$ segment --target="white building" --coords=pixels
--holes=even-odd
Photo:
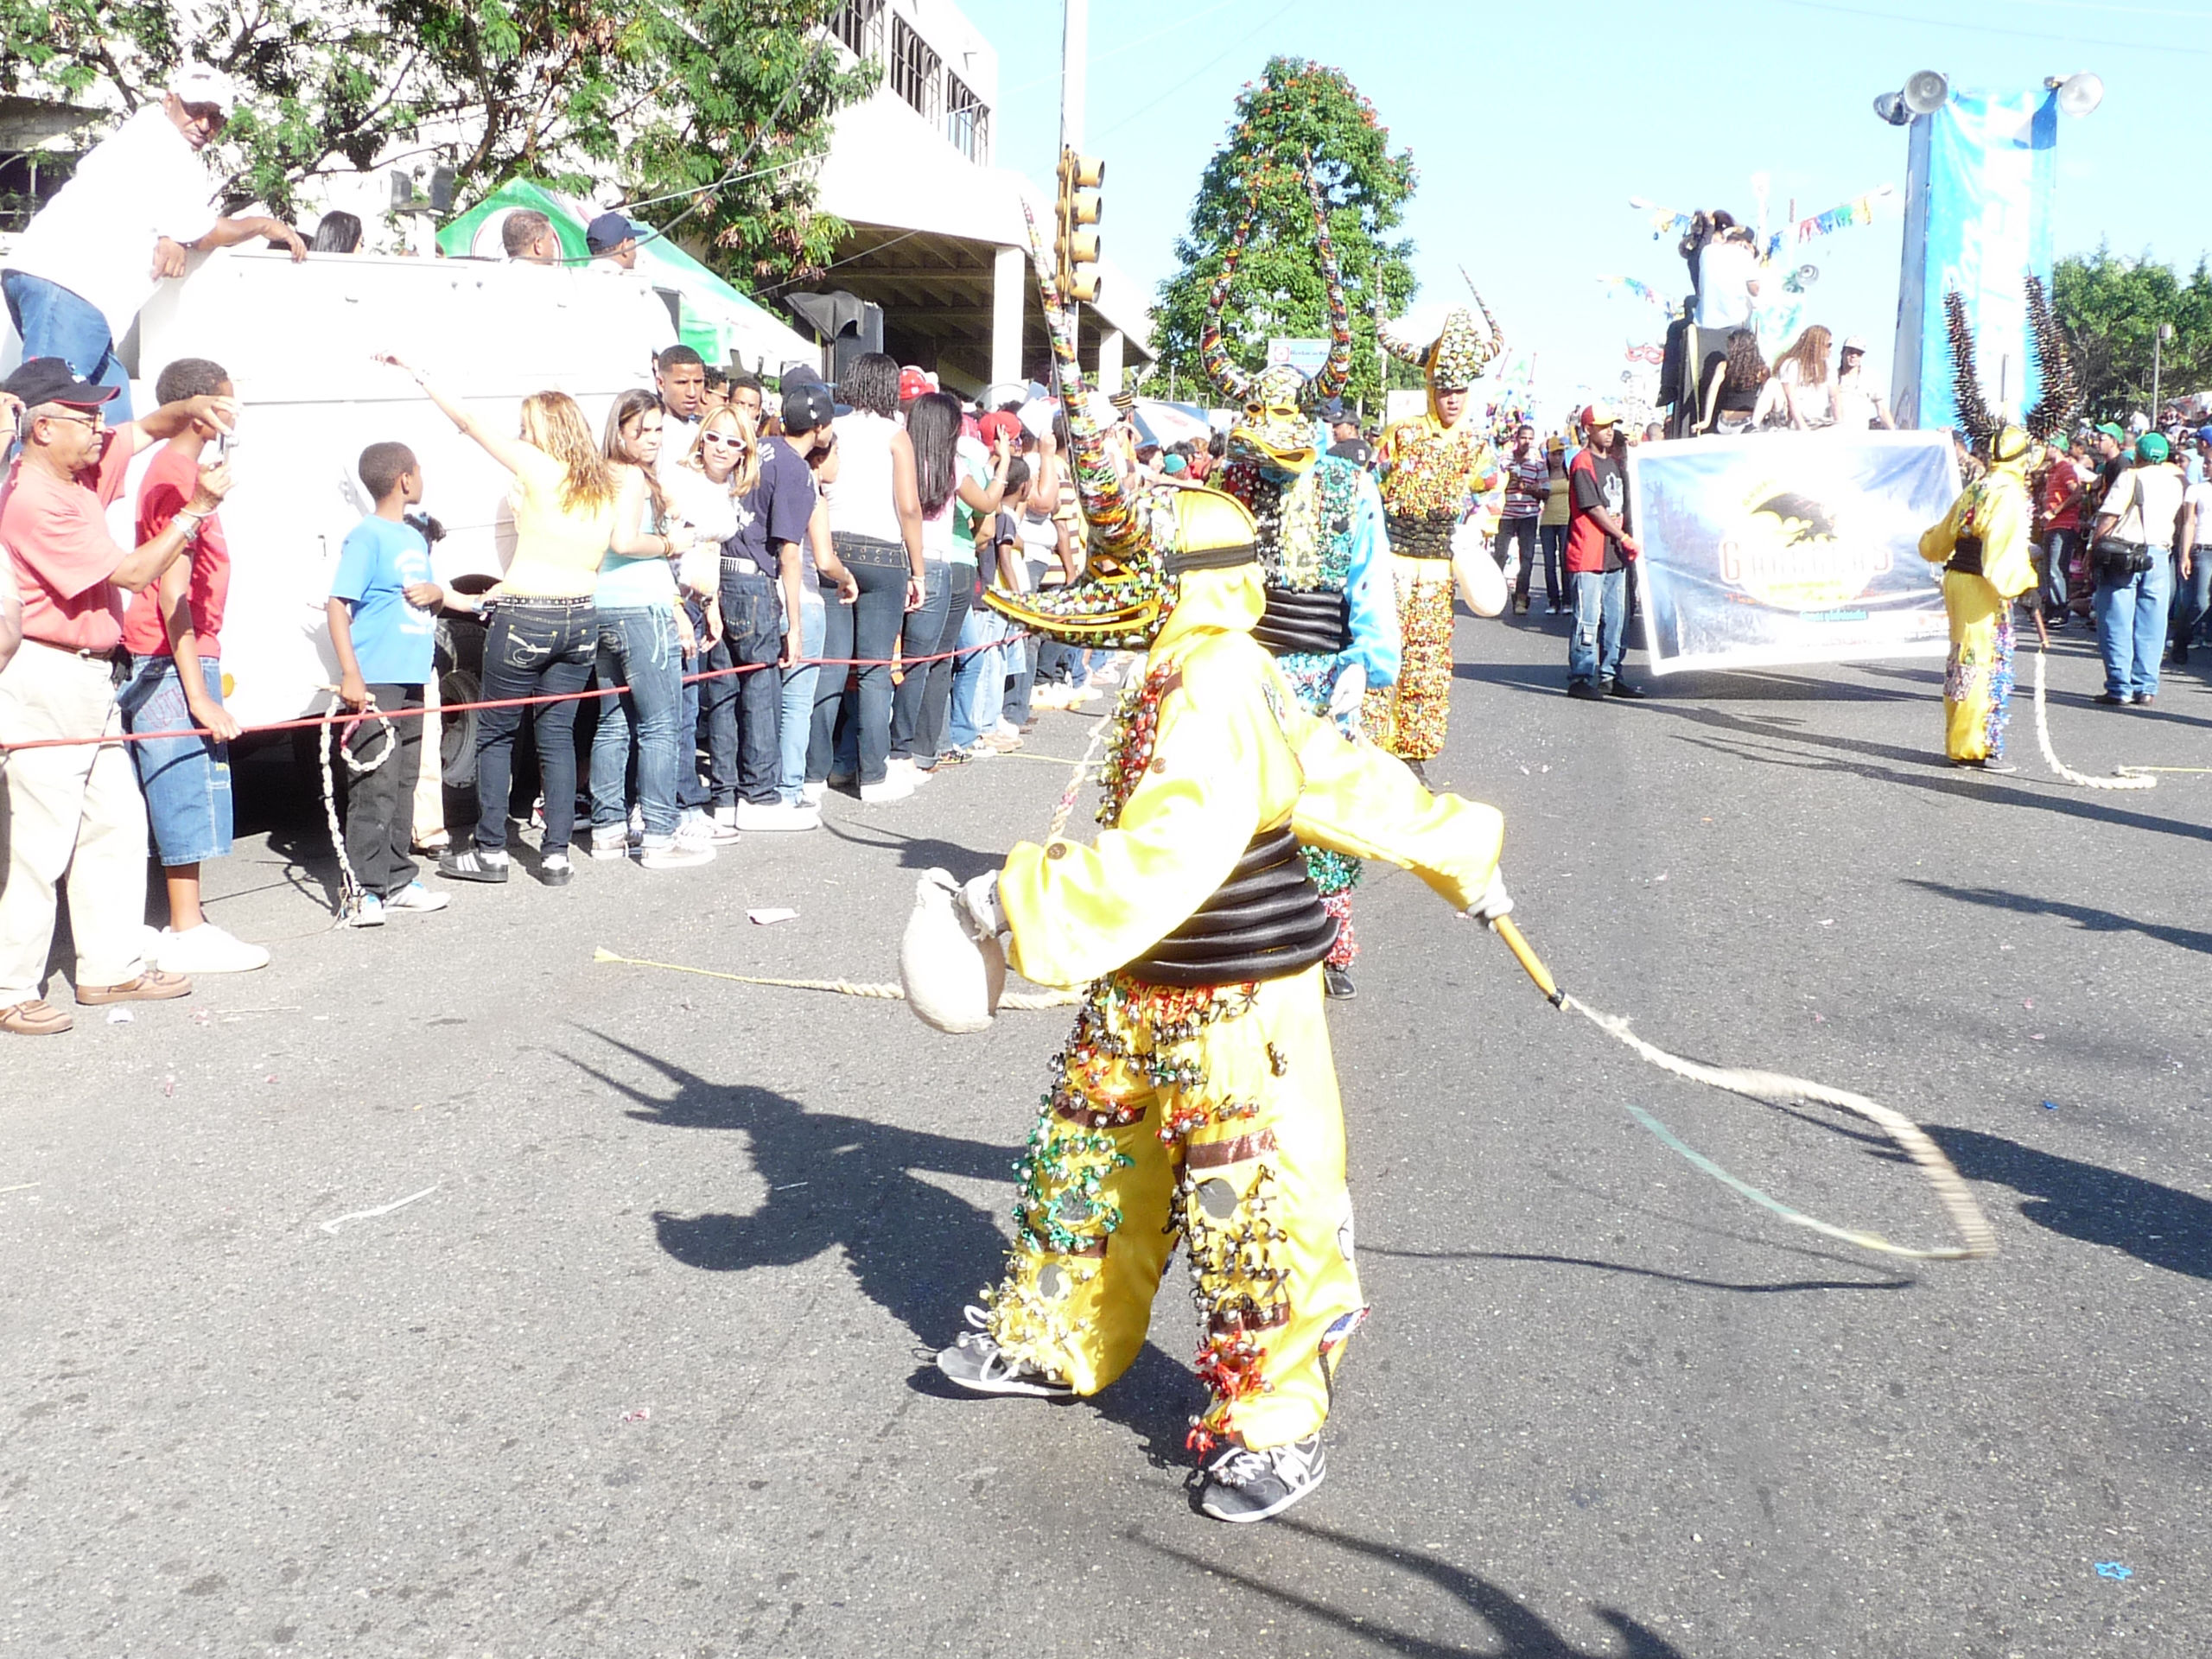
[[[884,308],[886,349],[899,359],[938,370],[949,385],[966,390],[1042,376],[1050,352],[1030,264],[1022,206],[1025,196],[1046,240],[1052,235],[1053,188],[994,165],[999,61],[995,49],[951,0],[848,0],[831,23],[842,51],[884,66],[878,92],[836,117],[832,145],[820,174],[817,206],[852,226],[819,289],[848,291]],[[1116,387],[1124,362],[1151,360],[1147,318],[1150,297],[1107,260],[1101,263],[1099,302],[1083,308],[1080,321],[1083,363]],[[1057,25],[1057,10],[1040,6],[1039,16]]]

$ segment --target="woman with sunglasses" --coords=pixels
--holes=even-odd
[[[603,452],[620,486],[614,525],[599,569],[596,589],[598,682],[605,690],[591,750],[592,856],[617,861],[631,854],[628,779],[633,752],[641,830],[637,849],[642,868],[657,871],[692,867],[712,860],[713,848],[677,837],[677,778],[680,760],[683,656],[692,645],[692,632],[680,606],[671,560],[692,546],[696,533],[666,493],[655,473],[663,440],[663,413],[653,392],[636,388],[620,394],[611,407],[603,441]]]

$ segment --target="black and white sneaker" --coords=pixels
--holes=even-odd
[[[1061,1399],[1073,1397],[1073,1386],[1038,1365],[1009,1358],[984,1328],[987,1318],[982,1309],[970,1306],[964,1311],[972,1330],[963,1333],[952,1346],[939,1351],[935,1357],[938,1368],[953,1383],[969,1392],[987,1395],[1010,1395]]]
[[[1347,969],[1333,964],[1325,964],[1324,972],[1325,992],[1328,998],[1340,1000],[1348,1000],[1357,996],[1357,988]]]
[[[489,852],[473,843],[447,852],[438,860],[438,874],[449,879],[485,883],[503,883],[509,879],[510,858],[505,851]]]
[[[1317,1488],[1325,1478],[1325,1453],[1319,1431],[1305,1440],[1258,1452],[1230,1444],[1220,1447],[1205,1464],[1198,1507],[1211,1517],[1233,1524],[1263,1521],[1288,1509]]]

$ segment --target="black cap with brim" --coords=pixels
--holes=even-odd
[[[54,356],[26,359],[0,388],[32,407],[52,403],[89,408],[104,404],[118,396],[119,388],[79,379],[64,359]]]
[[[626,241],[634,239],[645,233],[644,229],[619,213],[609,212],[594,217],[586,227],[586,242],[588,251],[594,255],[602,255],[613,250]]]
[[[786,433],[804,433],[829,423],[835,414],[835,402],[828,389],[817,380],[798,381],[786,377],[781,407],[782,423]]]

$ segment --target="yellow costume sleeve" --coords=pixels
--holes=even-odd
[[[1971,508],[1976,488],[1970,486],[1956,497],[1943,519],[1923,533],[1918,544],[1921,557],[1932,563],[1941,564],[1948,560],[1954,551],[1963,518]]]
[[[2005,598],[2011,599],[2036,587],[2037,577],[2028,549],[2029,511],[2024,487],[2018,480],[2008,478],[2004,485],[1987,491],[1980,520],[1984,547],[1984,576]]]
[[[1494,808],[1451,795],[1432,795],[1402,762],[1366,740],[1348,741],[1332,721],[1309,715],[1294,707],[1284,721],[1306,778],[1292,822],[1299,840],[1359,858],[1385,861],[1414,872],[1455,908],[1463,910],[1482,893],[1499,863],[1503,838],[1503,816]]]
[[[1161,696],[1151,762],[1118,818],[1090,848],[1062,838],[1043,847],[1026,842],[1014,848],[1000,875],[999,899],[1012,931],[1011,966],[1037,983],[1063,987],[1083,986],[1136,957],[1187,918],[1223,881],[1262,824],[1266,795],[1287,802],[1296,792],[1295,761],[1274,729],[1250,657],[1265,658],[1247,636],[1236,635],[1236,661],[1209,665],[1205,659],[1219,653],[1203,647],[1183,664],[1184,679]]]

